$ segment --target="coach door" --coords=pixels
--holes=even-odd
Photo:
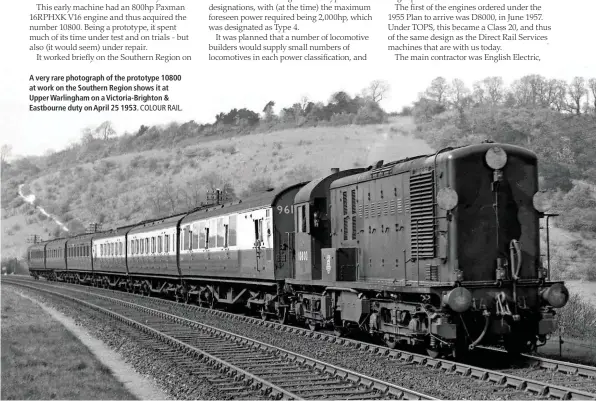
[[[254,227],[254,238],[255,260],[255,264],[257,273],[265,269],[265,255],[266,251],[264,246],[263,225],[263,218],[257,218],[253,219]]]

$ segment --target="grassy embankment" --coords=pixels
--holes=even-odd
[[[40,308],[29,300],[21,297],[3,285],[1,293],[2,309],[1,322],[2,380],[1,399],[135,399],[121,383],[113,377],[110,370],[95,359],[89,350],[72,334]]]

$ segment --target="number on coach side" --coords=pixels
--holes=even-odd
[[[291,214],[292,212],[292,211],[291,207],[287,205],[284,207],[280,205],[277,206],[277,210],[280,214],[282,213],[287,214]]]

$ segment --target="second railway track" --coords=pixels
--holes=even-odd
[[[193,305],[181,304],[158,298],[149,298],[121,292],[77,286],[69,287],[74,291],[99,291],[103,293],[115,293],[134,302],[140,302],[171,313],[183,315],[192,319],[202,319],[210,315],[212,320],[223,317],[227,320],[250,323],[266,329],[309,338],[319,342],[348,346],[352,349],[367,352],[377,358],[395,360],[405,363],[402,369],[411,369],[412,365],[429,367],[451,375],[470,377],[481,381],[485,381],[497,386],[497,390],[493,389],[498,399],[502,391],[497,391],[499,387],[515,389],[518,393],[502,393],[509,398],[526,398],[518,396],[524,392],[531,396],[562,399],[595,399],[596,368],[540,358],[535,358],[532,363],[539,368],[530,372],[513,370],[509,371],[487,369],[446,360],[430,358],[426,356],[402,350],[392,350],[385,347],[374,345],[351,339],[343,338],[320,332],[314,332],[304,329],[217,310],[202,308]],[[462,398],[479,398],[477,394],[473,396],[462,394]],[[542,376],[534,373],[541,369],[547,374]],[[438,398],[448,398],[440,393]],[[560,375],[555,378],[555,373]]]
[[[346,369],[239,335],[168,313],[129,302],[99,294],[94,294],[65,287],[49,289],[42,284],[2,281],[64,298],[94,309],[137,329],[164,342],[174,348],[188,353],[217,367],[221,373],[227,373],[232,379],[230,383],[223,383],[222,389],[248,396],[257,389],[269,398],[278,399],[436,399],[431,396]]]

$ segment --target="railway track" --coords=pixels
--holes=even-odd
[[[106,291],[122,294],[132,300],[141,300],[156,307],[165,308],[174,313],[186,312],[207,314],[245,322],[286,333],[297,335],[319,341],[327,342],[350,347],[356,350],[365,351],[377,356],[436,369],[444,372],[486,381],[496,385],[518,389],[539,397],[561,399],[596,399],[596,368],[562,361],[558,361],[527,355],[523,355],[529,365],[533,368],[529,371],[513,370],[509,371],[488,369],[484,368],[441,359],[435,359],[417,353],[401,350],[395,350],[385,347],[346,338],[342,338],[322,332],[315,332],[303,328],[285,325],[252,317],[239,315],[214,309],[201,308],[197,306],[177,303],[159,298],[149,298],[117,291],[99,289],[99,291]],[[76,286],[78,291],[92,291],[89,287]],[[515,373],[523,373],[523,377]],[[538,372],[543,371],[542,377]],[[573,389],[569,386],[572,381]]]
[[[257,389],[261,396],[274,399],[436,399],[428,395],[286,350],[233,333],[152,308],[103,295],[63,286],[3,279],[2,283],[20,286],[71,301],[101,313],[127,325],[167,345],[174,350],[196,357],[227,377],[222,380],[217,374],[210,376],[211,381],[222,391],[235,396],[252,397]]]

